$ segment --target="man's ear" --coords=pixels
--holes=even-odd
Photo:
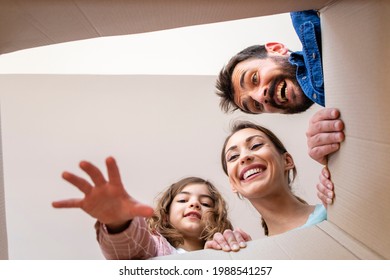
[[[285,170],[290,170],[294,168],[295,166],[294,161],[291,155],[287,152],[285,153],[284,154],[285,166]]]
[[[273,54],[280,55],[284,55],[288,54],[289,50],[288,49],[284,44],[275,42],[270,42],[265,44],[265,47],[268,53]]]

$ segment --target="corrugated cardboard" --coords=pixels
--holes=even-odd
[[[107,36],[130,34],[201,24],[288,12],[294,10],[303,10],[311,8],[321,8],[330,0],[322,0],[312,1],[308,0],[294,1],[277,0],[270,2],[266,0],[215,0],[211,1],[205,0],[184,1],[180,0],[158,1],[153,0],[133,1],[85,0],[63,1],[59,0],[0,0],[0,54],[28,48],[77,40]]]
[[[280,235],[250,242],[248,248],[237,253],[227,253],[208,250],[164,257],[168,259],[328,259],[390,259],[390,191],[387,185],[390,180],[390,132],[389,128],[390,116],[387,107],[389,103],[390,82],[388,78],[390,73],[390,33],[389,29],[390,5],[387,0],[377,1],[345,0],[333,1],[284,1],[186,1],[170,1],[170,6],[165,2],[157,6],[155,1],[142,1],[116,5],[111,1],[74,1],[67,3],[63,1],[10,1],[2,0],[0,12],[0,54],[32,47],[86,38],[142,32],[189,25],[313,8],[321,10],[323,45],[323,55],[327,106],[340,108],[346,127],[346,140],[340,151],[331,158],[329,165],[336,188],[336,199],[334,205],[329,208],[329,220],[309,229],[293,231]],[[2,234],[0,248],[6,248],[6,237]],[[159,17],[145,15],[154,15],[157,10]]]

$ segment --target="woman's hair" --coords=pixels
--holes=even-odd
[[[182,191],[185,186],[192,184],[202,184],[206,185],[214,202],[214,210],[206,212],[204,222],[205,226],[199,238],[205,242],[213,238],[214,233],[222,232],[226,229],[233,229],[231,222],[228,218],[227,205],[221,194],[211,182],[198,177],[188,177],[182,179],[168,187],[165,191],[160,194],[157,201],[157,205],[153,216],[148,219],[148,225],[151,232],[158,232],[167,239],[170,244],[174,247],[177,247],[184,242],[182,234],[169,223],[169,212],[171,204],[175,196]]]
[[[262,126],[256,124],[249,121],[238,121],[233,124],[231,130],[231,134],[227,137],[223,145],[223,148],[221,154],[221,160],[223,169],[226,175],[228,175],[227,168],[227,164],[226,160],[225,153],[226,146],[231,137],[237,132],[243,129],[250,128],[260,131],[265,134],[268,138],[273,144],[278,152],[282,155],[288,151],[283,144],[277,136],[273,132],[266,128]],[[295,165],[292,171],[292,175],[290,179],[290,174],[289,172],[288,180],[288,184],[290,188],[297,175],[297,171]],[[263,225],[265,235],[268,235],[268,228],[266,222],[262,217],[262,227]],[[295,195],[294,195],[301,203],[308,204],[303,199]],[[242,198],[241,194],[239,197]]]

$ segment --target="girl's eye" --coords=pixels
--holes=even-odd
[[[212,206],[208,203],[201,203],[201,205],[209,208]]]
[[[252,84],[254,85],[258,85],[259,81],[258,79],[258,75],[256,71],[252,76],[251,79]]]
[[[179,203],[185,203],[187,201],[184,199],[180,199],[176,201]]]

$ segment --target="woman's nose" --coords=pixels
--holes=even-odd
[[[248,154],[248,155],[243,156],[241,159],[240,163],[243,164],[248,163],[246,162],[251,162],[253,160],[253,156],[252,156]]]

